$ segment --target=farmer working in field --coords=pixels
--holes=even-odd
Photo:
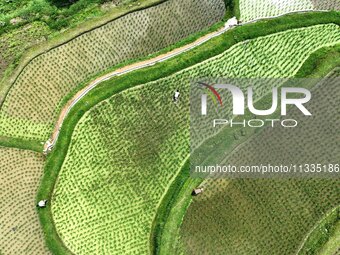
[[[45,208],[47,204],[47,201],[49,200],[42,200],[38,202],[37,207],[41,208]]]
[[[180,95],[179,90],[177,89],[174,94],[173,99],[174,102],[177,103],[179,99]]]

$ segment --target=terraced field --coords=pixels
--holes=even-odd
[[[170,0],[157,6],[126,15],[103,26],[80,36],[63,45],[53,49],[35,58],[28,64],[17,78],[0,111],[0,135],[29,139],[46,140],[51,132],[64,97],[75,90],[75,88],[95,75],[125,61],[148,55],[174,43],[221,20],[225,12],[224,2],[220,0],[190,0],[180,1]]]
[[[266,180],[262,179],[252,180],[237,180],[229,181],[224,178],[205,184],[207,192],[193,202],[189,208],[183,222],[181,232],[182,240],[186,254],[195,254],[199,251],[208,254],[248,254],[295,254],[304,237],[324,213],[340,203],[339,198],[339,183],[336,179],[332,180],[311,179],[307,180]]]
[[[150,230],[160,201],[189,153],[189,104],[188,99],[190,78],[201,76],[260,77],[288,77],[294,75],[309,55],[317,48],[339,43],[340,37],[339,26],[332,24],[292,30],[239,43],[222,54],[170,76],[117,94],[97,105],[84,115],[75,128],[70,146],[55,187],[52,204],[52,211],[57,231],[68,248],[76,254],[101,253],[118,254],[145,254],[149,252]],[[171,97],[177,87],[183,93],[178,105],[173,104]]]
[[[323,10],[340,10],[340,2],[337,0],[287,0],[283,1],[277,0],[239,0],[240,7],[239,5],[241,15],[240,19],[243,21],[248,21],[259,18],[271,17],[280,15],[292,12],[300,11]]]
[[[340,10],[340,2],[337,0],[311,0],[313,4],[315,10]]]
[[[189,84],[193,77],[219,76],[251,78],[256,77],[293,77],[305,61],[315,50],[340,43],[339,25],[323,23],[329,18],[337,24],[337,16],[332,13],[326,17],[314,16],[324,25],[316,25],[314,20],[293,24],[288,16],[288,23],[272,21],[259,22],[232,30],[218,38],[209,41],[210,46],[203,45],[177,58],[145,69],[147,83],[132,88],[123,82],[136,83],[133,74],[103,82],[74,108],[81,109],[65,121],[60,139],[46,162],[44,178],[37,197],[51,199],[48,208],[38,211],[43,227],[38,222],[38,214],[35,206],[38,186],[42,177],[45,160],[41,154],[24,150],[0,147],[0,254],[51,254],[45,246],[43,229],[48,246],[54,254],[94,254],[149,254],[153,252],[155,223],[164,197],[187,159],[189,152]],[[40,141],[45,141],[51,133],[59,111],[68,98],[94,77],[127,61],[144,57],[208,27],[222,19],[226,10],[224,0],[169,0],[154,7],[131,13],[83,34],[34,58],[17,77],[3,105],[0,97],[0,144],[39,151],[42,147]],[[339,183],[335,180],[281,181],[216,180],[204,182],[206,192],[195,200],[185,218],[177,254],[223,254],[227,252],[236,254],[290,254],[295,251],[315,220],[339,203]],[[340,9],[338,0],[319,1],[313,0],[258,1],[240,0],[241,21],[245,21],[301,10]],[[259,37],[271,22],[275,25],[271,33],[297,27],[311,26]],[[255,162],[249,152],[240,147],[236,160],[247,158]],[[175,105],[171,97],[177,88],[181,91],[180,101]],[[184,69],[182,62],[199,63],[198,56],[208,60]],[[257,90],[257,97],[261,98],[268,92],[263,86]],[[266,146],[267,152],[255,159],[269,158],[271,146]],[[177,63],[183,69],[175,73],[171,68]],[[116,91],[108,89],[107,85],[118,87]],[[96,99],[109,98],[95,105]],[[20,139],[33,140],[24,145]],[[156,69],[167,64],[166,71]],[[148,70],[159,72],[154,76]],[[199,53],[207,48],[206,55]],[[0,51],[4,42],[0,40]],[[121,80],[125,85],[117,84]],[[74,121],[82,116],[79,122]]]
[[[185,216],[181,231],[182,240],[186,254],[195,254],[199,253],[214,254],[297,254],[307,234],[329,211],[340,205],[340,184],[338,178],[328,179],[321,179],[315,178],[289,179],[239,179],[235,180],[225,179],[208,179],[201,184],[205,189],[205,193],[194,199]],[[297,109],[291,109],[288,116],[299,121],[297,128],[287,130],[283,127],[267,128],[238,147],[221,162],[216,162],[222,165],[226,164],[237,165],[252,165],[269,164],[273,165],[302,164],[316,162],[323,164],[337,163],[339,152],[337,128],[338,122],[336,117],[338,110],[335,106],[340,97],[339,82],[339,72],[334,72],[327,82],[323,82],[314,87],[312,92],[314,100],[308,104],[308,109],[314,114],[312,119],[304,119]],[[317,254],[310,247],[303,254]]]
[[[36,210],[35,199],[39,184],[43,171],[43,165],[44,163],[43,156],[37,153],[23,150],[0,147],[0,209],[0,254],[9,255],[27,254],[32,255],[45,255],[49,253],[46,247],[44,238]]]

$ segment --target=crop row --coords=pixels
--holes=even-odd
[[[313,4],[315,10],[335,10],[339,11],[340,9],[340,2],[337,0],[311,0]]]
[[[97,105],[85,114],[78,123],[73,133],[71,143],[56,184],[52,200],[52,212],[56,228],[63,241],[72,252],[79,254],[101,253],[106,254],[147,254],[149,250],[149,236],[153,220],[159,203],[172,180],[176,175],[189,152],[189,86],[191,78],[209,76],[254,77],[274,77],[293,76],[304,61],[314,49],[340,41],[338,26],[330,24],[292,30],[238,44],[222,54],[165,78],[130,89],[113,96]],[[182,95],[178,104],[172,103],[172,95],[176,89],[180,90]]]
[[[281,85],[279,80],[268,82],[264,78],[279,78],[292,77],[301,66],[309,55],[318,48],[333,42],[339,42],[340,38],[340,34],[336,25],[322,25],[309,28],[295,30],[288,32],[279,33],[274,35],[247,41],[241,44],[236,45],[224,53],[208,61],[203,65],[191,69],[190,77],[220,77],[259,78],[255,84],[255,80],[251,80],[238,85],[243,90],[250,85],[254,87],[255,101],[267,93],[272,87]],[[215,130],[210,128],[211,123],[202,124],[202,121],[200,117],[200,128],[199,132],[191,134],[191,145],[194,148],[204,139],[212,135]],[[228,92],[219,91],[223,99],[223,105],[232,106],[232,99]],[[232,117],[231,111],[231,107],[219,107],[218,112],[227,119]],[[200,100],[200,95],[195,96],[191,95],[193,99]],[[210,109],[215,107],[210,100]],[[192,122],[193,127],[197,126]],[[212,118],[207,118],[208,122]],[[196,93],[200,93],[197,89]],[[200,106],[200,104],[195,105]]]
[[[50,254],[45,246],[45,241],[41,229],[37,213],[36,214],[35,198],[38,187],[43,171],[43,157],[34,152],[0,147],[0,209],[0,250],[1,254],[15,255],[20,254],[43,255]]]
[[[315,174],[313,179],[306,173],[298,179],[242,179],[238,180],[222,179],[217,180],[207,179],[202,185],[205,189],[204,194],[192,203],[185,218],[181,233],[183,238],[182,242],[188,254],[195,254],[200,251],[210,254],[221,254],[221,252],[231,254],[295,254],[307,234],[328,211],[339,205],[340,201],[340,183],[336,178],[330,179],[320,179],[320,174]],[[335,72],[312,89],[313,100],[308,104],[308,109],[313,113],[313,117],[307,118],[297,109],[291,108],[288,113],[289,118],[296,119],[299,123],[298,127],[290,129],[279,127],[267,128],[230,153],[226,159],[216,163],[223,165],[239,165],[257,166],[261,164],[282,165],[314,163],[337,163],[340,150],[336,132],[338,124],[337,116],[339,111],[335,105],[340,99],[339,73]],[[199,209],[201,214],[196,213]]]
[[[134,89],[115,96],[109,100],[102,103],[87,114],[81,121],[76,129],[73,141],[63,167],[60,173],[53,199],[52,210],[56,227],[68,248],[76,254],[93,254],[99,251],[103,254],[147,254],[149,249],[148,238],[152,221],[156,211],[156,206],[166,187],[185,159],[188,148],[188,98],[183,98],[179,104],[175,105],[172,101],[171,95],[177,87],[185,94],[189,92],[183,85],[159,83],[151,84],[140,89]]]
[[[254,19],[270,17],[276,16],[284,14],[291,12],[301,11],[322,10],[340,10],[340,4],[338,0],[239,0],[240,7],[241,21],[249,21]]]
[[[233,180],[219,179],[211,182],[205,189],[207,193],[196,199],[190,206],[184,219],[181,231],[182,243],[185,248],[186,254],[196,254],[200,252],[210,254],[295,254],[307,233],[311,230],[315,223],[327,212],[339,204],[339,182],[335,179],[274,180],[268,179],[245,179]]]
[[[148,55],[181,40],[191,34],[208,27],[222,19],[225,11],[224,2],[220,0],[188,0],[182,1],[170,0],[156,6],[126,15],[94,30],[86,33],[61,46],[53,49],[37,57],[26,66],[13,85],[1,109],[0,118],[1,135],[32,139],[47,139],[51,131],[51,126],[55,123],[57,114],[60,109],[63,98],[74,90],[79,84],[88,80],[95,75],[125,61]]]

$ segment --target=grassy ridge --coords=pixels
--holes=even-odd
[[[335,46],[322,48],[323,49],[318,50],[311,55],[297,73],[295,78],[304,78],[306,77],[310,78],[314,78],[325,77],[330,71],[336,67],[340,66],[340,44]]]
[[[6,137],[0,136],[0,146],[7,147],[17,148],[27,150],[29,150],[42,153],[43,151],[43,144],[39,143],[41,142],[33,141],[26,141],[21,139],[13,138]]]
[[[303,245],[298,254],[301,255],[309,255],[318,254],[318,252],[330,239],[334,233],[335,229],[337,223],[339,223],[340,217],[340,207],[339,207],[334,210],[333,210],[323,219],[319,222],[318,223],[316,227],[310,234]]]
[[[44,197],[51,196],[60,169],[65,158],[74,128],[78,121],[83,115],[87,111],[99,102],[125,89],[164,77],[223,52],[235,44],[244,40],[258,37],[289,29],[328,23],[340,23],[339,13],[333,12],[328,13],[310,13],[289,15],[276,19],[263,21],[239,27],[212,40],[200,46],[189,52],[172,59],[166,62],[157,64],[157,65],[106,81],[92,91],[85,97],[71,110],[62,127],[59,139],[53,152],[48,157],[45,169],[45,173],[36,199],[40,199]],[[38,212],[41,220],[48,246],[55,254],[68,254],[67,250],[63,245],[54,227],[50,209]]]
[[[192,186],[196,186],[196,183],[200,183],[202,180],[195,180],[192,185],[188,185],[190,177],[189,172],[190,166],[188,160],[183,166],[180,172],[176,178],[171,185],[161,203],[161,205],[158,209],[156,217],[154,220],[151,234],[150,239],[151,250],[153,254],[160,254],[161,252],[163,242],[162,241],[163,235],[163,231],[170,215],[170,213],[176,202],[182,197],[184,197],[180,195],[186,195],[190,194]],[[186,210],[186,206],[184,206],[183,210],[181,215],[184,215]],[[181,194],[183,190],[185,194]],[[186,203],[187,206],[190,203]]]
[[[332,227],[332,233],[327,242],[322,246],[317,254],[320,255],[333,255],[337,253],[339,249],[340,237],[340,221],[338,220],[336,224]]]

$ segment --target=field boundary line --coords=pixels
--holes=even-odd
[[[153,231],[156,226],[157,222],[157,218],[159,209],[162,205],[163,203],[163,201],[168,194],[168,192],[171,188],[172,186],[176,184],[175,182],[178,177],[180,177],[182,170],[186,165],[189,160],[190,156],[191,155],[187,155],[180,165],[179,169],[177,172],[170,181],[168,186],[166,190],[160,199],[159,203],[158,203],[156,208],[156,212],[153,218],[152,223],[150,236],[149,238],[150,244],[149,246],[150,254],[153,254],[153,251],[157,248],[155,247],[155,243],[152,239],[156,236],[152,235],[154,234],[154,231]]]
[[[320,219],[319,220],[308,233],[307,233],[300,246],[297,250],[296,255],[300,255],[300,253],[302,249],[305,245],[307,241],[313,232],[322,224],[324,220],[326,220],[334,213],[340,210],[340,205],[337,206],[324,214],[322,218]]]
[[[34,141],[26,141],[18,138],[14,138],[10,137],[0,136],[0,146],[8,148],[16,148],[24,150],[28,150],[40,153],[43,151],[43,144],[40,143],[42,142]]]

